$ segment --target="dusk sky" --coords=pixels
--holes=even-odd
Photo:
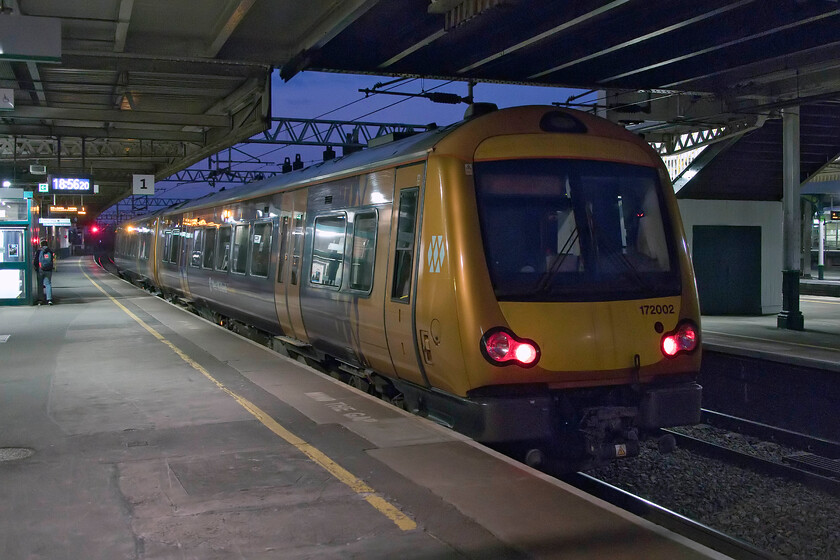
[[[407,98],[390,95],[376,95],[367,99],[358,89],[371,88],[378,82],[386,83],[395,79],[391,77],[371,76],[310,72],[302,72],[288,82],[284,82],[275,76],[272,101],[274,116],[289,116],[313,118],[354,101],[353,105],[332,113],[324,118],[351,119],[422,124],[433,122],[443,125],[462,119],[466,104],[454,105],[435,103],[423,98]],[[580,90],[479,83],[474,90],[475,100],[479,102],[492,102],[502,107],[532,104],[549,104],[553,102],[563,101]],[[432,90],[466,96],[468,91],[467,83],[422,79],[410,79],[403,82],[382,88],[394,91],[415,93]],[[363,118],[359,117],[385,107],[390,107]]]
[[[467,106],[435,103],[425,98],[414,98],[391,95],[374,95],[367,98],[358,89],[372,88],[379,82],[386,83],[395,79],[389,77],[310,72],[302,72],[287,82],[283,82],[275,71],[272,94],[272,114],[276,117],[315,118],[413,124],[435,123],[445,125],[461,120]],[[582,91],[568,89],[479,83],[474,89],[475,102],[495,102],[500,108],[522,105],[562,102]],[[277,170],[275,163],[282,163],[287,156],[294,160],[295,154],[300,153],[304,162],[310,164],[321,160],[323,148],[317,147],[293,146],[239,145],[241,149],[271,164],[265,166],[265,170]],[[467,83],[424,79],[409,79],[381,89],[414,93],[429,91],[468,95]],[[210,189],[204,184],[179,184],[169,181],[158,182],[156,189],[157,196],[191,198],[205,194]],[[206,161],[196,167],[207,169]],[[245,169],[250,168],[242,164],[233,168]]]

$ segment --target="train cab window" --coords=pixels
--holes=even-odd
[[[232,251],[232,272],[243,274],[247,271],[248,246],[248,240],[250,236],[250,224],[242,224],[235,226],[234,231]]]
[[[294,227],[292,232],[293,240],[292,266],[291,271],[291,284],[296,285],[298,284],[298,276],[302,249],[304,236],[304,217],[302,213],[295,213],[294,218]]]
[[[180,246],[182,237],[181,232],[178,228],[172,231],[172,237],[169,249],[170,249],[168,258],[168,262],[175,264],[177,264],[179,260]]]
[[[214,265],[215,248],[217,235],[217,230],[214,226],[209,228],[205,229],[204,240],[204,252],[202,258],[202,267],[206,269],[212,269]]]
[[[341,286],[346,230],[346,218],[342,216],[323,216],[315,219],[312,265],[310,271],[310,284],[335,287]]]
[[[395,248],[394,268],[392,290],[392,299],[407,303],[409,302],[410,296],[415,239],[417,204],[418,188],[401,190],[399,204],[399,213],[397,225],[397,234]]]
[[[277,280],[278,283],[282,283],[283,279],[282,275],[284,264],[288,258],[287,254],[288,244],[288,237],[290,225],[290,216],[282,216],[281,221],[280,246],[278,263]]]
[[[232,228],[229,226],[223,226],[218,229],[215,260],[215,269],[222,271],[227,271],[229,267],[229,262],[231,239],[231,232]]]
[[[252,276],[268,277],[272,229],[272,224],[268,222],[254,223],[252,239],[251,240],[251,267],[250,272]]]
[[[475,165],[476,193],[486,261],[496,295],[502,301],[591,301],[615,299],[656,297],[679,294],[680,284],[673,240],[666,232],[672,232],[656,169],[619,163],[578,160],[533,160],[484,161]]]
[[[195,229],[193,233],[193,241],[192,250],[190,258],[190,266],[197,268],[201,266],[204,237],[205,229]]]
[[[375,211],[369,213],[355,214],[353,228],[353,243],[350,268],[350,280],[349,285],[352,290],[370,292],[372,287],[374,266],[377,223],[377,215]]]

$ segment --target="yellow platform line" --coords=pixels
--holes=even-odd
[[[101,292],[119,308],[158,340],[173,350],[181,359],[231,397],[265,426],[274,433],[296,448],[340,481],[362,497],[372,506],[404,531],[417,529],[416,523],[388,501],[377,495],[373,488],[341,466],[315,447],[283,427],[268,414],[253,403],[229,389],[214,377],[202,366],[109,294],[82,269],[82,274]]]

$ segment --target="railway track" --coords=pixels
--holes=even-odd
[[[730,536],[623,490],[583,473],[573,473],[560,477],[563,481],[587,493],[698,543],[738,560],[777,560],[781,557],[759,549],[746,542]]]
[[[835,459],[840,456],[840,443],[827,440],[707,410],[704,410],[701,422],[723,429],[804,451],[786,455],[779,461],[766,459],[753,454],[682,433],[678,430],[662,430],[663,433],[673,436],[678,446],[689,451],[755,471],[766,475],[784,478],[836,497],[840,497],[840,461]]]
[[[779,444],[804,450],[833,459],[840,459],[840,442],[807,435],[797,432],[741,418],[710,410],[703,409],[701,415],[701,422],[716,427],[759,438],[768,441],[772,441]]]
[[[807,486],[798,495],[810,492],[825,496],[825,501],[840,497],[840,478],[804,468],[800,459],[820,452],[821,465],[827,462],[834,466],[840,466],[840,443],[829,441],[704,409],[701,422],[711,426],[662,431],[663,435],[671,436],[682,451],[680,462],[670,464],[679,472],[687,465],[710,459],[728,467],[715,471],[715,475],[702,484],[697,473],[688,472],[682,483],[675,483],[673,476],[665,476],[661,470],[639,472],[639,478],[624,475],[616,476],[616,471],[605,473],[607,482],[581,472],[561,478],[580,489],[683,536],[734,558],[777,558],[782,547],[778,540],[756,539],[754,534],[736,521],[738,509],[726,510],[733,507],[733,500],[719,501],[712,496],[719,492],[742,499],[744,495],[734,490],[736,481],[767,477],[765,488],[791,487],[793,482]],[[698,502],[672,499],[680,484],[705,489],[697,496]],[[769,534],[780,534],[772,513],[764,514],[757,511],[741,517],[767,524]],[[652,492],[646,472],[652,472],[672,494]],[[769,500],[765,505],[773,511],[786,511],[786,507]],[[703,511],[702,523],[693,519],[697,511]],[[769,553],[750,543],[766,543]],[[831,544],[826,544],[816,550],[830,550]],[[653,458],[653,462],[640,464],[656,465],[661,461]],[[806,556],[789,555],[786,549],[783,558]],[[753,475],[736,474],[748,469]],[[795,453],[791,450],[808,450],[804,453]],[[687,511],[696,512],[688,517],[684,516]],[[792,506],[791,511],[804,512]],[[658,503],[670,504],[666,509]],[[764,454],[765,458],[749,453]],[[785,482],[768,482],[780,479]],[[721,478],[723,472],[731,473]],[[712,521],[712,526],[703,524]]]
[[[674,436],[678,446],[689,451],[755,471],[766,475],[784,478],[840,498],[840,480],[834,477],[826,476],[789,464],[781,463],[761,458],[750,454],[679,433],[671,430],[662,430],[666,433]]]

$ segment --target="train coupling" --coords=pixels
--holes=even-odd
[[[638,409],[631,407],[600,407],[586,410],[580,425],[584,437],[586,453],[597,462],[608,461],[621,458],[637,456],[640,452],[639,437],[639,432],[634,423],[638,413]]]

